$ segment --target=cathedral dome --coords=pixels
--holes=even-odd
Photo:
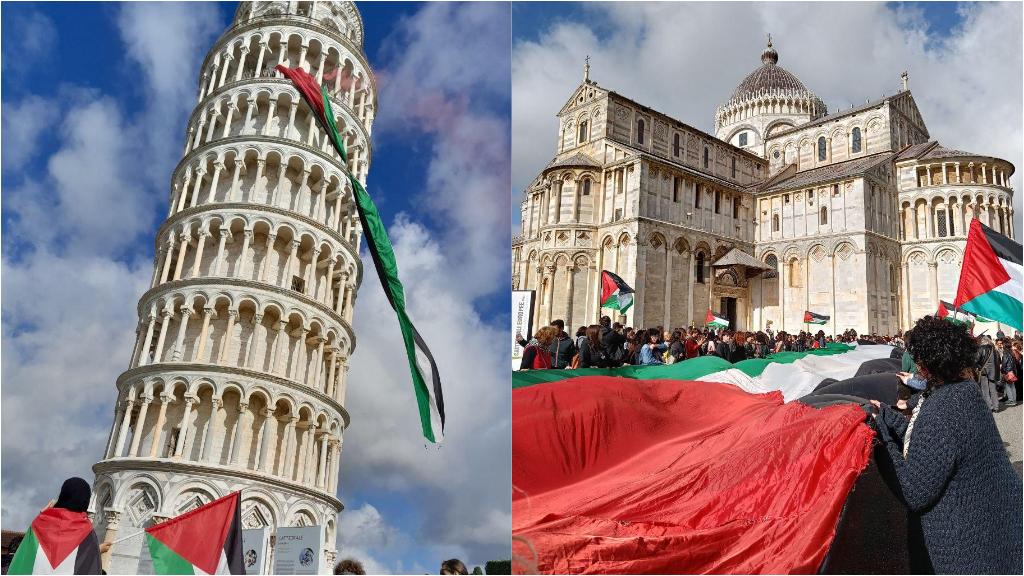
[[[791,73],[777,64],[779,57],[769,38],[768,46],[762,53],[761,57],[762,65],[749,74],[736,88],[731,97],[731,101],[741,101],[765,95],[786,95],[816,99],[814,93],[807,89],[799,79]]]

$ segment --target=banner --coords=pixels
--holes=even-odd
[[[269,546],[270,532],[269,527],[264,527],[253,529],[242,529],[243,563],[246,574],[267,574],[267,551]]]
[[[533,328],[533,313],[535,290],[513,290],[512,295],[512,334],[513,338],[512,349],[512,369],[518,371],[524,349],[516,342],[518,334],[527,339],[532,336]]]
[[[322,560],[321,527],[316,525],[309,527],[281,527],[277,529],[273,573],[284,575],[312,575],[320,572]]]

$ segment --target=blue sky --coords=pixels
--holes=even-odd
[[[339,526],[340,555],[354,555],[379,572],[435,572],[441,560],[456,556],[473,564],[508,556],[510,521],[509,403],[503,346],[493,345],[508,319],[507,267],[509,258],[507,223],[509,166],[509,18],[507,5],[420,4],[403,2],[358,4],[365,26],[365,51],[378,80],[379,106],[373,133],[374,155],[367,186],[390,230],[413,318],[435,354],[444,380],[449,420],[442,448],[423,446],[406,369],[397,361],[399,332],[371,267],[367,266],[355,313],[358,346],[352,361],[347,407],[353,416],[341,461],[340,496],[347,506]],[[166,214],[170,171],[180,158],[187,116],[195,103],[198,68],[209,46],[232,22],[234,3],[3,3],[2,8],[2,88],[3,354],[3,528],[20,529],[59,487],[52,478],[78,475],[88,478],[109,432],[115,378],[126,367],[134,336],[136,302],[151,276],[155,232]],[[48,406],[50,426],[38,427],[41,406]]]

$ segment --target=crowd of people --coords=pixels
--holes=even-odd
[[[692,327],[667,330],[661,326],[646,328],[628,327],[603,316],[597,324],[578,327],[573,337],[566,332],[564,320],[557,319],[540,329],[528,340],[517,334],[517,342],[524,348],[520,366],[521,370],[542,369],[611,368],[626,365],[650,365],[669,364],[701,356],[718,356],[733,363],[752,358],[766,358],[773,353],[805,351],[824,348],[834,342],[850,344],[882,344],[903,348],[907,347],[907,335],[900,331],[893,335],[859,334],[852,328],[835,337],[822,331],[774,332],[770,320],[763,331],[754,332]],[[991,411],[997,411],[1001,405],[1014,406],[1023,400],[1020,389],[1022,340],[1019,331],[1009,338],[1000,330],[993,338],[984,333],[977,337],[978,350],[975,367],[983,397]],[[905,355],[903,371],[914,372]],[[910,386],[923,385],[919,380],[911,380]]]

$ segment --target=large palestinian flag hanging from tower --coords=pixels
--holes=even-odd
[[[442,390],[439,372],[429,349],[408,316],[405,307],[404,288],[398,276],[397,264],[392,245],[375,205],[359,181],[348,173],[354,192],[357,210],[370,253],[385,293],[398,318],[416,395],[422,431],[427,440],[437,443],[442,440],[445,416]],[[291,80],[309,106],[343,161],[347,163],[347,155],[335,122],[333,113],[326,89],[321,87],[314,78],[301,68],[292,69],[279,65],[275,68]],[[428,386],[427,374],[431,378]]]
[[[1022,264],[1022,246],[981,223],[977,218],[971,222],[956,299],[954,305],[963,311],[1014,327],[1019,330],[1024,329],[1022,298],[1024,286],[1024,268]]]
[[[615,309],[624,314],[633,305],[634,295],[634,290],[629,286],[617,275],[606,270],[602,270],[602,284],[601,307]]]
[[[242,555],[241,502],[240,492],[235,492],[170,520],[146,529],[146,538],[155,573],[160,575],[195,574],[245,574]]]

